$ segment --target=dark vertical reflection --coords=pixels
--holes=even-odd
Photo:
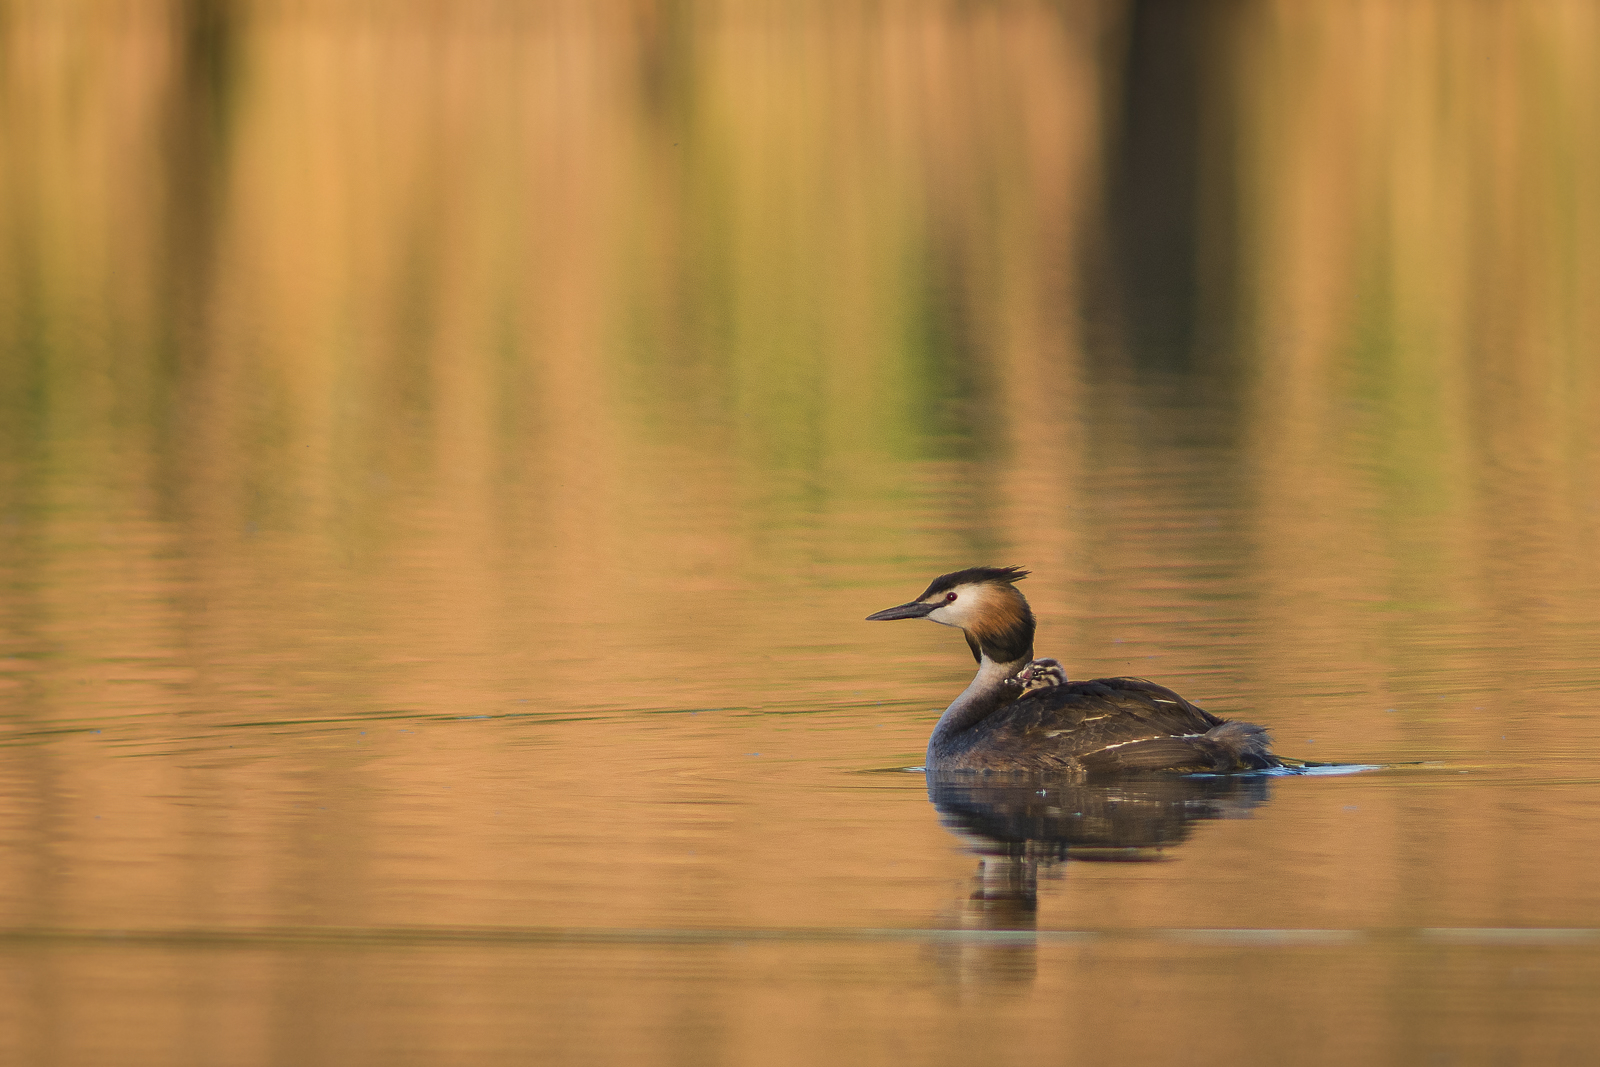
[[[211,293],[232,113],[238,80],[240,16],[229,0],[188,0],[179,9],[175,35],[176,53],[164,143],[166,202],[164,255],[157,287],[160,314],[155,354],[156,450],[166,469],[160,487],[170,516],[185,479],[185,457],[197,452],[191,433],[204,398],[195,393],[207,362],[207,309]]]
[[[647,411],[645,425],[658,439],[687,431],[706,445],[725,444],[737,390],[733,299],[738,263],[730,246],[732,229],[723,159],[703,146],[716,140],[716,130],[699,105],[702,96],[715,94],[707,84],[693,7],[684,3],[638,4],[634,9],[637,43],[635,81],[636,115],[646,152],[628,238],[628,283],[638,294],[629,307],[624,351],[627,377],[647,384],[649,394],[661,398],[660,410]]]
[[[1098,249],[1091,251],[1090,333],[1085,355],[1090,401],[1085,405],[1088,490],[1084,497],[1085,558],[1094,560],[1096,576],[1078,594],[1093,610],[1112,615],[1126,609],[1122,590],[1150,566],[1179,566],[1189,589],[1214,589],[1170,604],[1173,621],[1231,631],[1248,623],[1251,545],[1248,524],[1254,490],[1243,442],[1248,415],[1246,361],[1239,351],[1233,249],[1239,241],[1233,210],[1237,174],[1228,142],[1235,99],[1228,91],[1229,60],[1240,4],[1234,0],[1134,0],[1126,10],[1118,56],[1109,58],[1104,212]]]
[[[1181,444],[1231,442],[1242,413],[1245,361],[1238,349],[1239,285],[1234,278],[1239,240],[1236,212],[1237,173],[1231,142],[1236,102],[1228,87],[1232,38],[1240,23],[1241,0],[1134,0],[1126,9],[1120,64],[1114,58],[1106,121],[1105,209],[1090,295],[1092,335],[1087,364],[1098,383],[1117,382],[1133,390],[1130,417],[1166,408],[1153,437]]]
[[[226,0],[190,0],[182,6],[177,35],[179,48],[168,116],[166,154],[168,194],[167,235],[168,240],[167,279],[174,318],[179,323],[199,305],[213,250],[237,79],[239,16]]]
[[[1200,43],[1206,4],[1166,0],[1144,1],[1130,6],[1128,51],[1122,86],[1122,117],[1109,200],[1115,262],[1125,299],[1133,353],[1143,362],[1180,367],[1191,353],[1198,314],[1197,292],[1200,89]]]
[[[652,121],[672,132],[681,132],[692,108],[695,86],[693,75],[695,26],[692,4],[667,2],[640,6],[633,11],[639,43],[637,55],[639,95],[643,113]]]
[[[1229,276],[1234,239],[1231,208],[1233,177],[1226,142],[1229,126],[1226,95],[1219,90],[1226,63],[1226,25],[1236,5],[1231,0],[1136,0],[1128,9],[1123,70],[1115,94],[1107,188],[1108,294],[1126,350],[1135,368],[1153,371],[1217,373],[1229,367],[1226,348],[1234,312]]]

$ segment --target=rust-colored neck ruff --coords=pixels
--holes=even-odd
[[[976,660],[980,662],[985,655],[997,664],[1032,659],[1032,647],[1036,624],[1030,608],[1022,594],[1008,583],[986,583],[978,588],[979,602],[963,629]]]

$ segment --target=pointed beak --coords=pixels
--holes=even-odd
[[[925,617],[939,605],[920,602],[912,602],[879,611],[867,617],[866,621],[883,621],[921,618]]]

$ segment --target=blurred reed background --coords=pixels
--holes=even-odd
[[[1257,619],[1255,658],[1469,678],[1486,668],[1473,641],[1428,639],[1450,625],[1503,629],[1510,648],[1555,670],[1592,648],[1597,516],[1596,11],[1588,2],[1424,3],[350,3],[98,2],[6,4],[0,171],[0,417],[7,651],[95,672],[109,660],[120,685],[91,697],[125,709],[221,700],[274,713],[330,698],[375,707],[447,704],[497,674],[496,699],[535,682],[560,705],[599,692],[623,704],[723,700],[750,681],[739,661],[788,647],[846,656],[787,669],[802,701],[826,696],[830,672],[858,688],[861,612],[954,564],[1003,559],[1036,567],[1033,595],[1092,659],[1105,626],[1207,612],[1206,593],[1238,599],[1223,628]],[[25,708],[57,715],[61,694],[19,678]],[[1180,509],[1182,530],[1143,520]]]

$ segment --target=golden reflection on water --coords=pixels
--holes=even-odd
[[[1516,1050],[1548,1063],[1595,1037],[1574,992],[1593,986],[1593,949],[1364,940],[1365,947],[1221,949],[1168,940],[656,947],[195,947],[220,930],[761,930],[1594,927],[1597,912],[1596,693],[1600,691],[1600,172],[1599,13],[1588,3],[551,4],[376,7],[339,3],[13,4],[0,11],[0,753],[0,931],[11,931],[0,1041],[8,1061],[384,1062],[476,1051],[486,1058],[893,1061],[1001,1048],[1239,1062],[1237,1047],[1194,1052],[1193,1029],[1278,1019],[1328,1063]],[[1027,564],[1041,642],[1076,674],[1152,674],[1214,710],[1266,723],[1294,756],[1430,766],[1350,779],[1280,780],[1248,817],[1186,825],[1159,863],[998,867],[955,850],[917,776],[870,772],[917,763],[934,711],[963,683],[965,650],[935,627],[880,632],[858,620],[952,567],[982,562]],[[1204,1019],[1162,1011],[1198,987],[1226,991]],[[196,945],[107,947],[95,939],[122,928]],[[1000,909],[981,903],[994,884],[1022,888]]]

